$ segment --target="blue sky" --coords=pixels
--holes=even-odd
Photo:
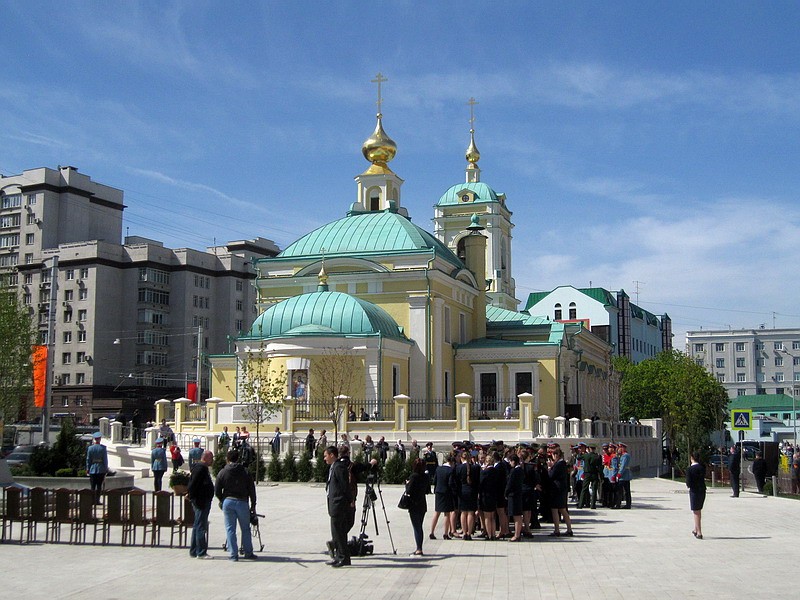
[[[376,90],[370,81],[379,70],[390,79],[384,86],[384,126],[399,148],[391,168],[405,180],[401,199],[416,223],[431,230],[432,206],[448,187],[463,180],[469,124],[468,97],[477,98],[475,129],[483,180],[506,195],[514,216],[513,266],[519,297],[565,284],[627,290],[643,308],[672,316],[679,348],[687,328],[800,327],[800,282],[794,270],[800,262],[800,169],[800,4],[789,2],[216,2],[2,2],[3,59],[0,71],[0,172],[7,175],[40,166],[74,165],[95,180],[125,190],[127,232],[161,240],[168,246],[201,248],[233,239],[267,236],[283,247],[309,230],[343,215],[355,196],[353,177],[366,168],[359,148],[374,126]]]

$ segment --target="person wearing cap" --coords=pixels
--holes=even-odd
[[[434,449],[432,442],[427,442],[423,453],[422,458],[426,466],[426,473],[429,479],[430,485],[433,485],[436,471],[438,467],[438,456]]]
[[[155,442],[155,447],[151,452],[151,470],[153,471],[154,481],[154,491],[160,491],[162,488],[162,481],[164,473],[167,471],[168,466],[166,452],[163,447],[164,443],[164,439],[162,437],[158,437]]]
[[[613,474],[612,463],[616,456],[616,446],[605,442],[602,446],[603,452],[602,458],[603,462],[601,494],[602,500],[602,506],[608,508],[612,507],[614,498],[613,483],[611,480]]]
[[[201,457],[192,463],[190,454],[190,480],[188,486],[188,496],[194,512],[194,518],[189,551],[190,556],[202,559],[207,557],[208,541],[207,536],[209,515],[214,496],[215,490],[209,469],[213,462],[214,454],[207,450],[202,452]]]
[[[602,462],[599,456],[595,451],[595,446],[586,446],[586,450],[583,455],[583,484],[581,490],[581,495],[579,498],[578,507],[596,509],[597,488],[602,468]]]
[[[619,443],[617,452],[618,458],[616,473],[616,504],[615,508],[621,508],[623,498],[625,501],[625,509],[631,509],[631,501],[630,482],[632,478],[632,473],[630,467],[630,456],[627,452],[627,446],[623,443]]]
[[[194,437],[193,440],[193,447],[189,450],[187,454],[188,458],[188,465],[190,472],[193,465],[201,460],[204,450],[200,445],[202,440],[198,437]]]
[[[91,489],[94,493],[94,504],[100,504],[100,497],[104,480],[108,470],[108,463],[107,448],[101,443],[102,439],[102,434],[98,431],[93,434],[93,444],[87,449],[86,458],[86,470],[90,480]]]

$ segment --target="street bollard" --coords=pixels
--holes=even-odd
[[[671,475],[673,482],[675,479],[675,469],[676,468],[672,467],[671,471]]]
[[[711,477],[711,486],[712,488],[716,486],[716,475],[715,471],[712,470]]]
[[[773,495],[774,497],[778,497],[778,479],[776,475],[771,476],[772,482],[772,487]]]

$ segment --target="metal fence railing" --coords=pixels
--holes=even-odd
[[[472,419],[515,419],[519,417],[519,402],[516,397],[510,398],[504,398],[483,396],[485,397],[477,397],[472,399],[470,410]]]
[[[394,399],[366,399],[348,398],[336,400],[316,399],[300,400],[295,402],[295,418],[299,421],[334,421],[337,414],[344,414],[347,421],[389,421],[394,420]]]
[[[409,400],[409,418],[412,420],[451,420],[455,419],[455,400],[446,398],[435,399],[413,398]]]

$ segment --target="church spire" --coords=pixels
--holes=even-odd
[[[480,182],[480,169],[477,164],[480,158],[480,153],[475,145],[474,134],[474,123],[475,119],[474,114],[474,106],[479,103],[472,96],[467,103],[470,107],[470,143],[464,156],[469,163],[466,170],[466,183]]]

